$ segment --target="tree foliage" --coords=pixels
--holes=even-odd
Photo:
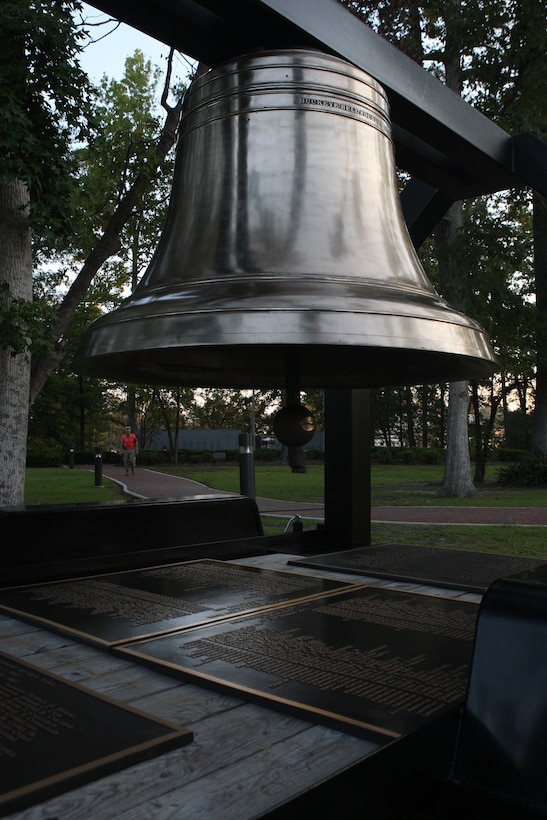
[[[542,283],[547,274],[539,245],[545,232],[537,227],[533,236],[530,192],[513,191],[464,202],[460,227],[435,248],[429,241],[420,252],[428,273],[446,299],[482,323],[492,340],[500,361],[501,373],[482,385],[473,384],[474,448],[477,459],[475,478],[479,480],[495,429],[494,416],[512,391],[522,399],[524,388],[534,375],[536,362],[538,385],[541,377],[539,353],[547,363],[547,323],[542,314],[547,300],[538,301],[539,310],[533,309],[536,296],[547,291]],[[395,0],[365,2],[339,0],[355,14],[512,134],[528,130],[544,138],[547,120],[547,32],[544,3],[539,0],[476,0],[472,2],[429,0],[416,5]],[[534,224],[540,224],[539,216],[547,209],[538,210],[536,196]],[[547,448],[547,435],[539,437]]]
[[[74,26],[73,13],[81,8],[79,0],[4,0],[0,6],[0,25],[2,32],[2,50],[0,58],[0,93],[2,108],[0,123],[0,173],[5,178],[25,182],[30,196],[30,216],[33,227],[43,234],[58,236],[69,228],[74,214],[74,159],[71,151],[72,143],[87,127],[88,80],[77,61],[86,34]]]
[[[167,100],[171,74],[172,51],[161,99],[166,115],[164,121],[156,136],[152,158],[149,153],[141,154],[141,150],[148,142],[139,129],[140,122],[128,135],[127,152],[122,158],[123,166],[120,170],[123,182],[110,189],[111,212],[106,208],[103,218],[89,252],[84,254],[84,260],[56,312],[55,320],[48,329],[48,338],[55,350],[54,356],[33,361],[31,388],[31,402],[35,399],[49,375],[64,355],[66,347],[66,331],[78,306],[85,297],[99,269],[111,258],[120,254],[127,234],[127,227],[132,238],[130,242],[133,259],[137,259],[142,226],[152,222],[143,217],[143,203],[147,194],[154,188],[154,184],[167,156],[175,141],[182,108],[182,97],[172,106]],[[133,83],[135,74],[133,70],[139,61],[136,56],[135,62],[127,61]],[[140,71],[141,81],[146,77],[146,71]],[[135,139],[135,133],[141,134],[142,139]],[[110,274],[116,271],[115,266],[110,268]],[[116,142],[117,133],[115,129],[113,136]],[[95,231],[96,227],[91,218],[91,224]],[[141,53],[140,62],[144,62]]]

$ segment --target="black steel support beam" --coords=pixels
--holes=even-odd
[[[532,188],[545,196],[547,195],[547,144],[535,136],[529,133],[524,133],[512,137],[512,144],[515,174]]]
[[[401,202],[405,219],[414,247],[418,248],[432,232],[454,201],[439,190],[417,179],[412,179],[405,187],[401,193]]]

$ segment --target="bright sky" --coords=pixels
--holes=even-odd
[[[91,39],[98,42],[90,42],[80,56],[80,64],[93,81],[97,81],[105,74],[110,78],[118,79],[122,77],[126,58],[132,55],[136,49],[140,49],[153,64],[164,68],[169,51],[168,46],[123,23],[118,25],[114,22],[99,26],[94,24],[109,20],[109,16],[92,6],[83,3],[83,13]],[[178,76],[186,78],[191,63],[180,54],[175,60],[175,69]]]

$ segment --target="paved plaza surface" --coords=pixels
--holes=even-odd
[[[522,525],[547,526],[547,507],[462,507],[428,506],[411,507],[407,506],[372,506],[371,511],[372,522],[425,524]],[[189,479],[170,475],[145,468],[137,467],[134,474],[126,476],[123,466],[113,465],[102,465],[102,475],[122,485],[124,492],[137,498],[148,499],[178,499],[188,497],[230,495]],[[257,497],[256,502],[261,513],[290,518],[295,515],[320,521],[324,519],[324,504],[310,504]]]

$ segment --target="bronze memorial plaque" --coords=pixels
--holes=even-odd
[[[0,713],[0,814],[10,813],[57,794],[173,748],[187,744],[192,740],[192,732],[178,725],[159,719],[96,694],[18,659],[14,659],[0,652],[0,695],[2,706]]]
[[[0,609],[95,644],[107,646],[133,639],[208,622],[218,619],[343,588],[349,588],[351,584],[285,571],[270,570],[215,560],[207,559],[145,569],[49,583],[0,589]]]
[[[295,713],[300,717],[385,743],[413,730],[464,700],[478,608],[474,603],[363,586],[319,598],[259,612],[219,623],[115,648],[115,652],[189,680],[199,681],[241,696]]]
[[[385,578],[394,580],[426,584],[453,589],[483,593],[496,579],[538,566],[546,562],[535,558],[410,545],[394,544],[382,544],[335,552],[289,561],[290,565]]]

